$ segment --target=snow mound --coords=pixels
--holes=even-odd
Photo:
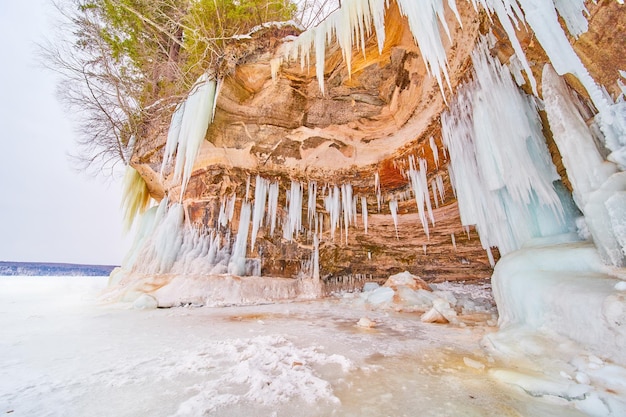
[[[253,338],[228,340],[208,344],[205,355],[198,355],[194,363],[187,364],[192,368],[209,370],[218,367],[220,371],[219,377],[201,382],[194,387],[195,394],[179,405],[175,417],[207,415],[225,406],[242,403],[269,406],[286,403],[295,398],[299,398],[309,405],[321,402],[339,403],[329,382],[319,377],[314,368],[323,365],[338,365],[343,373],[348,372],[354,365],[346,358],[338,354],[327,355],[312,347],[299,348],[281,335],[268,335]]]

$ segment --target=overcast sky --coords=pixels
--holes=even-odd
[[[37,64],[36,44],[51,31],[53,9],[49,0],[0,0],[0,49],[2,56],[0,68],[0,139],[2,146],[0,153],[0,261],[32,261],[110,264],[119,264],[127,249],[129,238],[123,239],[120,210],[121,186],[119,181],[103,178],[91,178],[76,172],[69,161],[68,154],[75,151],[74,127],[55,97],[55,76]]]

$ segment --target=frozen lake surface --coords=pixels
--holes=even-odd
[[[488,371],[501,365],[479,346],[484,335],[496,330],[484,321],[460,317],[461,325],[422,324],[419,314],[369,310],[354,298],[334,298],[324,300],[241,307],[132,310],[126,305],[99,304],[97,298],[106,285],[107,278],[79,277],[0,277],[0,414],[15,416],[302,416],[585,416],[560,398],[532,397],[520,389],[494,380]],[[356,326],[365,317],[374,327]]]

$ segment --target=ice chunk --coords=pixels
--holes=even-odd
[[[380,305],[385,303],[389,303],[393,300],[394,294],[394,289],[387,287],[381,287],[367,293],[367,299],[366,299],[369,304],[376,305]]]
[[[380,287],[380,286],[378,283],[374,282],[366,282],[363,287],[363,292],[373,291],[374,290]]]
[[[156,309],[158,306],[157,300],[152,296],[148,294],[141,294],[133,303],[133,308],[139,310],[143,310]]]

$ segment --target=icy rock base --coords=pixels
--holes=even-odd
[[[383,286],[373,283],[365,283],[363,290],[355,299],[354,303],[375,310],[391,310],[399,312],[414,312],[423,313],[420,317],[421,321],[427,323],[448,323],[464,325],[466,320],[458,316],[474,316],[472,321],[482,321],[489,325],[495,325],[496,311],[489,284],[442,283],[429,285],[418,277],[414,276],[407,272],[403,272],[389,277]]]
[[[220,275],[187,275],[165,274],[153,275],[127,274],[122,270],[113,273],[109,281],[109,287],[101,300],[112,302],[129,302],[134,304],[136,308],[176,307],[185,305],[202,306],[217,306],[248,305],[294,299],[308,299],[319,297],[319,286],[310,279],[293,279],[269,277],[247,276],[242,277],[228,274]],[[156,305],[149,307],[145,307],[145,302],[148,298],[155,301]]]
[[[497,264],[492,279],[493,290],[499,313],[499,324],[502,331],[518,326],[526,326],[532,329],[548,330],[579,343],[600,357],[609,358],[616,363],[626,366],[626,295],[619,289],[621,280],[609,274],[624,276],[624,270],[610,270],[604,266],[592,242],[573,242],[550,245],[543,242],[534,246],[529,246],[504,256]]]

